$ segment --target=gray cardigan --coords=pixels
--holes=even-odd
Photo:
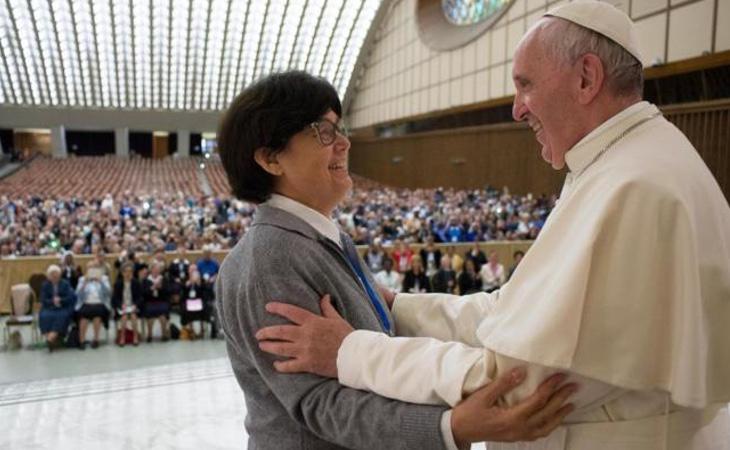
[[[251,228],[224,260],[216,284],[216,297],[221,303],[221,323],[225,332],[228,354],[239,384],[243,390],[248,411],[244,424],[249,435],[249,449],[413,449],[426,450],[446,448],[440,430],[440,421],[446,407],[408,404],[342,386],[335,380],[308,374],[279,374],[273,368],[274,357],[259,350],[255,336],[256,331],[265,326],[285,323],[284,319],[270,315],[264,309],[265,304],[274,300],[285,301],[320,314],[319,301],[323,295],[330,293],[335,309],[357,329],[381,330],[377,313],[340,248],[301,219],[280,209],[260,205]],[[373,284],[371,273],[363,266],[367,275]]]

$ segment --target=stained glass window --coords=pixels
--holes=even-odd
[[[487,20],[500,13],[510,4],[512,0],[442,0],[442,10],[447,20],[451,23],[458,26],[467,26],[476,24]]]

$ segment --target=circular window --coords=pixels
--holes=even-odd
[[[436,50],[451,50],[462,46],[475,39],[489,29],[498,21],[514,2],[514,0],[418,0],[416,15],[420,37],[425,44]]]

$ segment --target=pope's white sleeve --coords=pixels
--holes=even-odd
[[[395,321],[396,331],[399,336],[431,337],[444,341],[454,341],[461,342],[474,347],[482,347],[476,336],[477,328],[482,320],[491,313],[499,298],[499,290],[489,294],[483,292],[462,296],[446,294],[397,294],[392,310]]]
[[[371,391],[383,396],[408,402],[424,404],[447,404],[453,406],[460,402],[463,396],[470,393],[492,380],[487,374],[494,373],[494,354],[487,349],[470,347],[459,342],[444,342],[431,338],[420,337],[416,338],[390,337],[382,333],[365,330],[358,330],[347,336],[340,347],[337,360],[339,383],[353,388]]]
[[[506,405],[513,405],[532,394],[541,382],[559,370],[507,357],[482,347],[472,347],[456,342],[443,342],[433,338],[421,337],[390,337],[383,333],[365,330],[358,330],[349,334],[340,346],[337,361],[339,383],[353,388],[375,392],[379,395],[403,401],[424,404],[446,404],[454,406],[469,394],[516,367],[526,367],[528,378],[519,386],[504,396]],[[591,410],[626,391],[620,388],[574,374],[569,374],[568,381],[579,383],[579,392],[570,399],[580,411]]]

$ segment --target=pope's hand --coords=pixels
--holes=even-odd
[[[270,313],[281,316],[291,321],[292,325],[281,325],[262,328],[256,334],[261,350],[275,355],[290,358],[286,360],[274,362],[275,369],[280,372],[287,373],[296,373],[307,372],[326,377],[337,378],[337,367],[336,363],[338,351],[343,340],[354,330],[351,325],[340,316],[331,304],[329,295],[325,295],[320,302],[322,316],[317,315],[305,309],[285,303],[274,302],[266,304],[266,310]]]

